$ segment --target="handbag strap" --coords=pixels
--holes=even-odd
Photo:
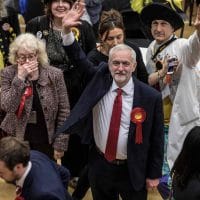
[[[158,48],[154,54],[155,55],[152,55],[151,59],[154,60],[158,54],[159,53],[171,43],[177,39],[174,34],[173,37],[169,40],[163,44]]]

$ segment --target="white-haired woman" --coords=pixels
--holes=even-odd
[[[34,18],[28,22],[26,28],[26,32],[30,32],[34,34],[45,41],[47,49],[47,52],[50,64],[62,70],[64,75],[65,82],[68,92],[69,96],[69,100],[71,109],[75,106],[85,86],[85,81],[84,74],[79,71],[77,66],[69,59],[63,47],[61,35],[62,27],[62,20],[65,15],[71,8],[76,0],[44,0],[46,8],[46,15]],[[72,135],[74,136],[70,136],[69,148],[62,160],[62,164],[67,167],[70,171],[72,177],[79,176],[80,171],[83,167],[82,160],[87,160],[87,150],[85,154],[85,147],[81,144],[80,137],[76,135]],[[78,42],[86,53],[92,50],[96,45],[96,39],[93,32],[92,27],[86,21],[82,20],[80,25],[73,27],[73,32],[75,35]],[[81,151],[76,151],[78,147]],[[81,130],[77,132],[81,132]]]
[[[62,135],[54,139],[54,134],[56,130],[63,122],[69,114],[70,110],[67,92],[63,76],[62,71],[56,68],[49,66],[48,59],[44,43],[33,35],[29,33],[25,33],[18,36],[10,46],[9,60],[12,65],[5,68],[1,74],[1,108],[7,113],[1,124],[1,129],[9,135],[15,136],[25,140],[29,141],[31,149],[35,149],[47,154],[49,157],[57,159],[62,157],[67,146],[68,137]]]

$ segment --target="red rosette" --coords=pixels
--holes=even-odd
[[[24,92],[24,93],[21,98],[19,107],[16,113],[18,118],[20,118],[25,105],[25,102],[27,98],[33,95],[33,90],[31,86],[28,86],[28,88],[27,86]]]
[[[146,118],[146,113],[144,109],[140,107],[136,107],[132,110],[131,115],[131,121],[136,124],[136,130],[135,143],[137,144],[141,144],[143,141],[142,128],[142,124]]]

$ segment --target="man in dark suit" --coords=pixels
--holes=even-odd
[[[109,64],[103,63],[96,67],[88,61],[84,53],[75,40],[70,28],[79,23],[79,19],[85,6],[80,2],[67,14],[63,20],[63,43],[69,57],[85,74],[88,84],[70,115],[58,132],[67,131],[65,132],[76,133],[77,128],[81,128],[84,137],[88,139],[84,134],[87,133],[94,137],[94,144],[91,148],[89,159],[89,179],[94,200],[116,200],[120,194],[123,200],[147,200],[147,189],[156,187],[159,181],[158,178],[161,177],[161,172],[163,157],[163,116],[161,95],[154,89],[136,79],[132,74],[136,67],[136,56],[134,51],[126,45],[122,44],[116,46],[109,51]],[[85,121],[92,111],[92,126]]]
[[[15,137],[6,137],[0,140],[0,177],[4,179],[7,183],[14,183],[19,188],[17,193],[18,199],[29,200],[70,200],[71,198],[66,190],[69,178],[69,172],[66,168],[59,166],[51,160],[44,154],[37,151],[30,151],[29,145],[25,141],[21,141]]]

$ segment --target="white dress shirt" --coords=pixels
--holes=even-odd
[[[93,109],[93,123],[94,137],[96,145],[100,150],[101,152],[105,153],[105,151],[107,140],[109,129],[112,112],[114,101],[117,94],[117,88],[119,88],[116,84],[114,80],[110,89],[105,95],[96,105]],[[133,103],[134,87],[133,79],[131,78],[127,84],[122,88],[122,110],[120,127],[118,141],[116,159],[120,159],[122,160],[127,159],[127,142],[129,130],[130,122],[130,117]]]
[[[32,165],[31,161],[29,161],[27,166],[25,172],[20,179],[16,181],[16,185],[21,187],[22,189],[24,184],[25,179],[27,176],[32,167]]]
[[[116,88],[117,89],[118,87],[114,80],[113,83],[110,89],[107,93],[96,105],[93,109],[93,125],[94,137],[96,145],[99,148],[101,152],[105,153],[105,151],[107,140],[110,123],[112,112],[114,101],[117,94]],[[130,122],[130,117],[132,109],[133,102],[134,88],[134,84],[132,78],[131,78],[127,84],[122,88],[122,108],[121,121],[118,140],[116,159],[127,159],[127,142],[129,130]],[[71,45],[74,41],[74,36],[72,32],[68,33],[70,34],[62,34],[63,41],[63,45],[67,45],[65,46]]]

